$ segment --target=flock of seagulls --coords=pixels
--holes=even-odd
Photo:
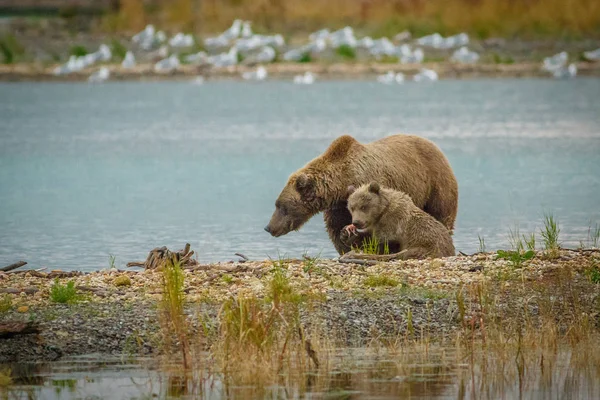
[[[358,57],[365,57],[377,60],[396,58],[399,63],[417,65],[425,61],[425,49],[453,50],[449,61],[464,64],[473,64],[479,61],[480,55],[468,47],[470,40],[466,33],[445,37],[437,33],[418,38],[411,44],[405,43],[411,39],[410,32],[402,32],[391,39],[386,37],[375,39],[368,36],[357,38],[353,29],[348,26],[335,31],[323,29],[310,34],[306,44],[290,48],[281,34],[269,35],[255,34],[252,30],[251,22],[236,19],[228,29],[214,37],[208,37],[203,40],[204,51],[192,52],[197,43],[191,34],[178,33],[169,38],[165,32],[156,30],[153,25],[147,25],[143,30],[132,37],[132,41],[146,58],[158,60],[153,66],[154,72],[169,73],[178,69],[184,63],[218,69],[240,65],[256,67],[253,71],[244,72],[241,77],[245,80],[262,81],[269,76],[264,65],[280,59],[291,62],[309,61],[342,51],[352,51]],[[112,57],[111,49],[103,44],[96,52],[80,57],[72,56],[67,62],[54,70],[55,75],[65,75],[83,70],[97,63],[110,61]],[[563,52],[543,60],[542,68],[557,78],[571,78],[577,75],[577,66],[572,63],[567,65],[568,54]],[[439,79],[435,71],[423,68],[411,80],[417,82],[431,82]],[[377,82],[388,84],[405,82],[405,75],[390,72],[377,77]],[[104,66],[89,76],[89,82],[101,82],[110,78],[110,70]],[[137,61],[132,50],[127,52],[120,66],[124,69],[134,69]],[[313,84],[317,76],[308,72],[293,78],[293,84]],[[590,62],[600,60],[600,49],[583,53]],[[192,83],[197,84],[204,82],[204,78],[198,77]]]
[[[542,69],[552,74],[555,78],[560,79],[567,79],[574,78],[577,74],[577,66],[573,63],[567,65],[568,59],[568,53],[563,51],[553,56],[544,59],[542,65]]]

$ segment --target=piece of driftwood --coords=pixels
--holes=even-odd
[[[168,259],[179,263],[182,268],[190,268],[198,265],[197,261],[191,258],[195,252],[190,250],[190,244],[186,243],[184,249],[174,252],[171,251],[165,246],[153,249],[149,254],[147,258],[144,262],[131,262],[127,263],[127,267],[141,267],[147,269],[155,269],[163,265]]]
[[[363,264],[372,265],[374,264],[367,262],[361,263],[356,261],[367,261],[376,262],[387,261],[402,260],[406,253],[406,249],[397,253],[387,254],[366,254],[357,252],[353,250],[346,253],[339,258],[339,262],[344,263],[349,263],[365,265]]]
[[[17,294],[24,293],[29,295],[34,294],[38,291],[38,289],[34,287],[28,287],[24,288],[0,288],[0,293]]]
[[[40,333],[39,325],[30,321],[31,322],[11,321],[4,321],[0,323],[0,338],[9,338],[18,335]]]
[[[58,278],[66,278],[73,277],[81,275],[83,275],[83,273],[79,271],[70,271],[52,270],[50,273],[46,274],[46,277],[51,279]]]
[[[28,263],[24,261],[20,261],[10,265],[0,268],[0,271],[5,272],[7,272],[21,267],[27,264]]]
[[[240,265],[234,265],[228,266],[230,265],[214,264],[198,264],[198,265],[188,268],[191,271],[214,270],[218,271],[231,272],[244,272],[249,270],[250,268],[246,266]]]
[[[238,261],[241,263],[250,261],[250,259],[242,253],[237,252],[233,254],[241,258],[242,260]]]
[[[343,259],[341,258],[337,260],[340,263],[352,264],[363,265],[375,265],[379,262],[372,260],[365,260],[348,258]]]

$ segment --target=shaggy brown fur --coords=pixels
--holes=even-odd
[[[343,239],[354,235],[357,229],[367,231],[383,242],[396,242],[401,244],[399,259],[420,258],[436,258],[455,255],[455,250],[450,233],[446,227],[430,215],[415,206],[410,197],[403,192],[380,187],[378,183],[373,182],[356,189],[349,187],[348,208],[352,215],[352,224],[344,229],[342,235]]]
[[[325,152],[291,175],[275,203],[276,208],[270,221],[265,230],[277,237],[298,229],[316,213],[323,211],[327,231],[337,251],[342,254],[351,249],[340,240],[340,231],[351,222],[351,216],[346,205],[348,185],[359,186],[376,180],[386,187],[406,192],[413,200],[415,205],[430,214],[445,225],[448,229],[453,230],[458,204],[458,185],[452,170],[446,158],[437,146],[427,139],[409,135],[396,135],[387,137],[368,144],[361,144],[350,136],[346,135],[335,139]],[[391,242],[391,251],[395,250]]]

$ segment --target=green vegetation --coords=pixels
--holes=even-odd
[[[361,248],[354,249],[361,251],[365,254],[382,254],[386,255],[389,254],[389,245],[387,241],[382,244],[376,236],[372,235],[363,240]]]
[[[123,274],[117,277],[113,280],[114,285],[118,287],[131,286],[131,280],[129,277],[129,276]]]
[[[546,256],[551,259],[556,259],[559,255],[560,244],[558,240],[559,240],[560,228],[558,222],[551,213],[544,213],[544,229],[541,230],[541,235],[543,240],[544,246],[546,252]]]
[[[343,58],[348,60],[352,60],[356,59],[356,52],[354,48],[348,45],[340,45],[336,50],[336,54],[337,54]]]
[[[514,267],[518,268],[522,266],[523,262],[531,259],[535,257],[535,252],[531,250],[525,251],[517,251],[497,250],[498,258],[508,260]]]
[[[109,253],[109,268],[112,269],[116,269],[116,263],[115,265],[116,258],[117,257]]]
[[[11,376],[12,372],[10,369],[1,369],[0,372],[0,388],[5,388],[9,386],[13,383]]]
[[[364,282],[363,282],[365,286],[370,287],[395,287],[399,285],[398,281],[394,279],[384,275],[372,275],[365,278]]]
[[[8,294],[4,294],[0,300],[0,314],[5,313],[11,310],[13,306],[12,301],[12,296]]]
[[[594,227],[594,229],[592,229],[592,225],[590,220],[590,224],[588,230],[588,242],[591,247],[598,248],[600,243],[600,224],[596,223]]]
[[[533,231],[529,236],[523,235],[523,241],[529,251],[535,251],[536,239],[535,234]]]
[[[514,64],[514,60],[511,56],[507,55],[508,56],[503,56],[497,53],[492,53],[493,61],[494,63],[499,64]]]
[[[317,256],[311,257],[306,252],[303,256],[303,270],[304,272],[309,274],[314,271],[315,268],[318,262],[320,257],[320,252]]]
[[[77,57],[81,57],[86,55],[89,53],[85,46],[81,45],[73,45],[70,50],[70,54]]]
[[[313,61],[311,56],[310,53],[304,53],[298,61],[300,63],[309,63]]]
[[[223,274],[221,277],[221,279],[224,283],[229,284],[231,284],[233,281],[233,277],[229,274]]]
[[[19,43],[14,35],[10,34],[7,34],[0,38],[0,52],[3,57],[3,64],[11,64],[19,60],[17,59],[24,54],[24,50],[23,46]]]
[[[111,44],[111,51],[113,58],[115,58],[119,60],[123,60],[124,59],[127,52],[127,47],[126,47],[117,39],[112,39]]]
[[[62,285],[57,278],[52,285],[50,289],[50,298],[53,302],[60,303],[69,303],[69,304],[77,302],[79,298],[77,294],[74,281],[69,281],[66,285]]]
[[[188,325],[184,310],[185,295],[184,290],[184,275],[179,260],[174,257],[165,261],[162,272],[162,285],[163,293],[161,301],[161,309],[162,313],[161,323],[166,345],[170,342],[172,334],[175,334],[177,343],[182,354],[183,365],[186,370],[190,367],[189,358]]]
[[[595,259],[591,259],[589,266],[585,269],[585,273],[588,278],[592,283],[596,284],[600,284],[600,268],[599,261]]]
[[[485,239],[481,236],[478,233],[479,248],[479,252],[481,253],[485,253],[486,251]]]

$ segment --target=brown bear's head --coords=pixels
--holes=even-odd
[[[314,215],[318,212],[321,207],[321,202],[316,193],[316,178],[305,173],[299,173],[291,176],[275,203],[276,208],[269,223],[264,229],[273,236],[278,237],[286,234],[293,230],[297,230]]]
[[[380,185],[376,182],[372,182],[369,184],[363,185],[357,189],[352,186],[348,187],[349,196],[347,205],[348,209],[352,215],[352,224],[359,230],[369,231],[376,222],[378,221],[388,205],[388,202],[381,195]]]

